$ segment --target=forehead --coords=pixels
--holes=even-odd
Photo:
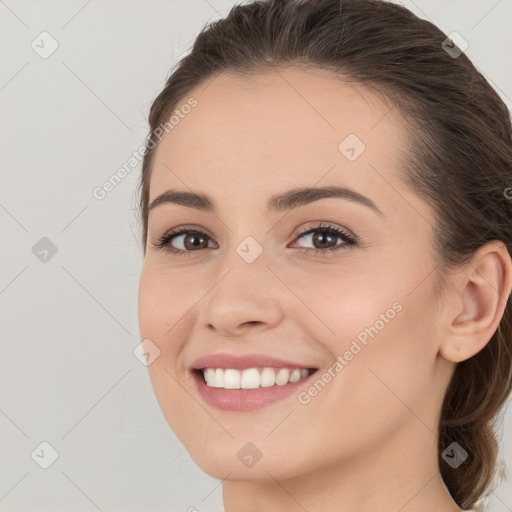
[[[377,192],[383,184],[377,173],[394,174],[398,165],[399,149],[404,142],[405,133],[404,126],[389,103],[360,85],[350,84],[326,71],[290,67],[244,77],[222,74],[192,90],[176,107],[177,112],[192,97],[197,104],[178,117],[179,121],[162,139],[156,152],[150,187],[150,201],[164,190],[174,187],[217,193],[220,201],[225,197],[267,196],[291,185],[312,186],[322,179],[327,184],[337,183]],[[349,159],[350,153],[350,146],[360,155],[355,159]]]

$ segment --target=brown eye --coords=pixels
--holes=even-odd
[[[307,252],[313,251],[317,253],[323,253],[340,250],[357,245],[357,241],[355,237],[337,226],[319,224],[320,225],[304,230],[296,236],[297,241],[302,239],[309,240],[313,244],[312,248],[297,246]],[[209,244],[211,240],[210,236],[202,231],[195,229],[183,227],[171,230],[164,235],[153,245],[166,251],[167,253],[179,256],[192,256],[194,252],[200,253],[202,249],[213,248]],[[335,243],[340,239],[342,243]]]
[[[336,240],[341,237],[335,233],[330,230],[321,230],[317,229],[312,231],[306,235],[302,235],[301,238],[305,238],[307,236],[312,235],[310,238],[315,248],[322,249],[330,248],[337,245]]]
[[[183,236],[182,242],[186,250],[190,250],[206,248],[208,245],[208,240],[207,242],[208,237],[198,232],[189,232],[174,238],[178,238]]]
[[[164,235],[155,245],[156,247],[161,248],[170,253],[181,255],[188,255],[193,252],[208,248],[208,244],[210,237],[205,233],[198,230],[181,228],[183,229],[172,230]]]
[[[333,251],[356,245],[356,239],[338,227],[320,225],[301,232],[297,237],[298,240],[304,239],[314,246],[312,248],[302,247],[306,252],[310,251],[314,251],[318,253]],[[335,242],[339,239],[343,240],[340,244]]]

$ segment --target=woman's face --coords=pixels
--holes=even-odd
[[[161,202],[149,211],[147,248],[139,287],[139,320],[141,336],[158,347],[160,354],[148,367],[154,391],[168,423],[199,466],[216,478],[263,480],[290,478],[350,461],[387,454],[387,461],[400,460],[397,441],[410,440],[410,449],[420,457],[427,443],[436,452],[435,423],[452,366],[439,357],[438,331],[434,293],[435,266],[432,244],[433,213],[430,207],[398,180],[398,157],[406,132],[394,111],[366,90],[335,80],[325,72],[290,68],[245,79],[222,75],[195,90],[176,107],[180,114],[157,148],[150,185],[150,204],[169,190],[209,197],[210,204],[181,196]],[[301,188],[344,187],[352,192],[334,194],[312,192],[269,204],[276,197]],[[166,246],[156,247],[159,240],[175,228],[189,230],[168,238]],[[206,385],[200,368],[210,368]]]

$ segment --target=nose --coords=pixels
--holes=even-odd
[[[233,337],[255,330],[261,331],[273,328],[281,322],[283,317],[282,304],[283,285],[268,268],[262,258],[262,261],[248,264],[242,260],[238,261],[231,260],[232,264],[229,268],[223,267],[222,276],[218,279],[205,299],[199,314],[200,320],[206,328],[222,336]]]

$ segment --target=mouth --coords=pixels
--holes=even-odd
[[[246,390],[278,386],[282,386],[304,380],[315,372],[317,368],[291,368],[257,367],[240,370],[236,368],[210,368],[196,369],[192,370],[198,377],[203,379],[203,383],[210,388],[218,388],[235,390],[240,389]]]
[[[236,356],[225,354],[215,354],[197,360],[189,370],[199,394],[207,404],[221,410],[236,412],[247,412],[256,410],[291,397],[306,384],[318,368],[303,365],[265,356]]]

